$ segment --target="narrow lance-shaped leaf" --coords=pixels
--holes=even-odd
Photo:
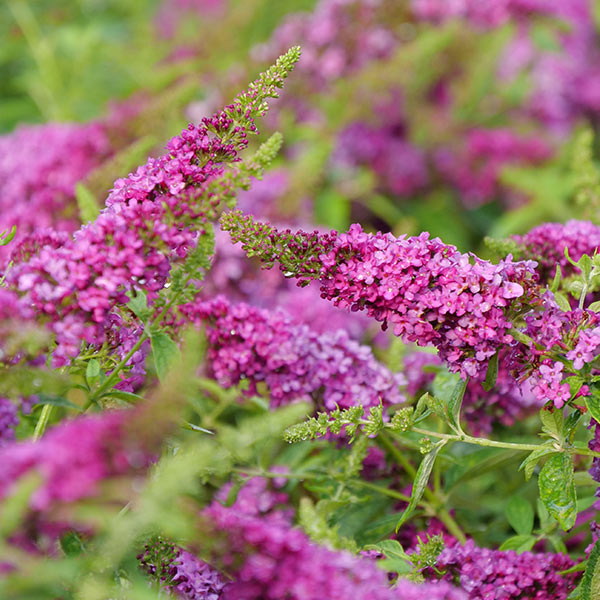
[[[569,530],[575,523],[577,512],[576,493],[574,481],[574,471],[572,459],[569,454],[562,452],[550,456],[541,470],[539,477],[539,485],[540,497],[550,514],[556,519],[564,531]]]
[[[596,422],[600,423],[600,390],[596,385],[591,385],[590,390],[591,394],[585,397],[585,402],[588,409],[591,415],[596,421]]]
[[[157,332],[151,334],[151,346],[156,370],[159,380],[163,381],[173,363],[180,355],[180,351],[175,342],[164,332]]]
[[[434,463],[439,452],[446,443],[446,440],[440,440],[433,448],[430,452],[425,455],[417,471],[413,485],[411,497],[408,505],[398,522],[396,526],[396,532],[405,523],[422,497],[428,482]]]
[[[490,391],[494,387],[496,383],[498,373],[499,361],[499,352],[496,352],[493,357],[489,361],[486,373],[485,380],[483,383],[483,387],[486,391]]]
[[[451,428],[458,433],[462,432],[459,421],[462,402],[466,388],[467,380],[461,379],[458,375],[445,372],[440,372],[435,378],[432,385],[432,389],[434,396],[430,405],[433,410],[450,425]]]
[[[589,557],[587,565],[581,584],[581,600],[595,600],[600,597],[600,540],[596,542],[596,543]]]

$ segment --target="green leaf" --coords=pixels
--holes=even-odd
[[[0,246],[5,246],[9,244],[13,239],[15,235],[18,227],[14,224],[10,231],[5,230],[0,233]]]
[[[466,389],[467,381],[460,378],[458,374],[449,373],[446,371],[440,371],[436,376],[432,384],[433,399],[430,405],[434,412],[450,425],[452,429],[459,433],[462,431],[459,423],[462,400]]]
[[[577,514],[577,506],[573,463],[570,455],[564,452],[550,456],[541,470],[538,482],[541,499],[551,515],[556,519],[563,530],[567,531],[574,525]]]
[[[98,360],[92,358],[88,363],[86,369],[86,380],[89,386],[92,387],[99,381],[101,369],[100,368],[100,364]]]
[[[416,474],[409,503],[403,514],[401,516],[396,526],[396,532],[405,523],[422,497],[428,482],[434,463],[439,452],[446,443],[445,439],[436,444],[430,452],[426,454],[420,464]]]
[[[587,407],[590,414],[596,421],[596,422],[600,423],[600,390],[596,386],[592,385],[590,389],[591,394],[585,397],[585,402]]]
[[[76,199],[82,223],[87,223],[96,219],[100,213],[100,208],[96,199],[90,190],[86,186],[81,183],[76,183],[75,190]]]
[[[495,386],[497,378],[498,372],[499,352],[497,352],[489,361],[487,368],[485,379],[483,383],[483,387],[486,391],[490,391]]]
[[[38,394],[38,400],[35,404],[35,406],[49,405],[66,408],[73,409],[81,413],[81,407],[65,398],[56,396],[51,396],[43,394]]]
[[[85,550],[85,545],[83,540],[77,532],[73,531],[69,531],[60,538],[60,546],[66,556],[72,557],[81,555]]]
[[[375,550],[383,554],[389,558],[398,558],[410,561],[410,557],[403,549],[402,545],[396,540],[393,540],[383,540],[375,544],[370,544],[364,547],[365,550]]]
[[[581,600],[597,600],[600,596],[600,540],[596,542],[596,543],[589,557],[587,566],[581,582]]]
[[[539,414],[542,422],[544,432],[551,434],[551,436],[558,440],[562,440],[563,430],[563,419],[562,412],[558,410],[549,411],[542,407]]]
[[[533,471],[540,458],[546,455],[556,452],[552,445],[543,445],[537,449],[532,451],[523,461],[519,467],[519,470],[524,470],[526,480],[530,479],[533,473]]]
[[[396,540],[384,540],[375,544],[370,544],[364,547],[365,550],[375,550],[385,555],[385,559],[377,561],[379,567],[384,568],[387,572],[406,573],[413,571],[413,565],[409,555],[403,549],[400,543]],[[382,562],[385,564],[380,564]]]
[[[508,521],[512,528],[519,534],[525,536],[532,533],[534,521],[534,511],[530,503],[520,496],[512,496],[509,500],[505,508],[505,513]]]
[[[109,397],[118,398],[116,399],[122,400],[130,404],[137,404],[139,401],[144,399],[143,397],[137,394],[116,389],[113,389],[104,394],[101,396],[102,398]]]
[[[517,535],[507,539],[499,548],[500,550],[504,551],[509,550],[513,550],[519,553],[523,552],[530,551],[534,545],[536,541],[536,537],[531,535]]]
[[[571,308],[569,301],[566,295],[560,292],[554,292],[554,299],[560,308],[565,312],[570,312]]]
[[[159,380],[163,381],[173,363],[180,358],[180,351],[176,343],[165,333],[160,331],[151,333],[151,346],[156,370]]]
[[[140,290],[135,290],[135,294],[133,291],[128,293],[130,299],[127,305],[130,310],[139,318],[143,321],[146,321],[150,313],[147,304],[147,298],[144,292]]]
[[[560,265],[557,265],[555,275],[552,283],[549,288],[552,293],[556,293],[559,289],[562,278],[562,273]]]
[[[588,306],[587,309],[588,310],[595,312],[600,312],[600,301],[595,301]]]

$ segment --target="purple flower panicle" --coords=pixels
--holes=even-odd
[[[243,380],[249,383],[248,393],[255,393],[257,384],[263,382],[268,388],[271,400],[275,406],[299,399],[312,399],[322,402],[326,409],[345,408],[360,404],[366,407],[375,406],[382,402],[386,405],[396,404],[405,400],[398,388],[405,382],[403,375],[394,375],[374,359],[371,349],[351,339],[345,331],[316,333],[305,324],[296,321],[282,311],[271,312],[242,303],[232,305],[222,296],[209,301],[197,301],[180,307],[182,314],[192,322],[206,325],[209,345],[208,358],[212,372],[219,383],[227,388]]]

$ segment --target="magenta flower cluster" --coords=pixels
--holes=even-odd
[[[441,148],[434,155],[435,164],[443,177],[456,187],[464,204],[469,207],[477,206],[499,195],[501,186],[499,181],[501,172],[504,167],[512,165],[522,166],[539,164],[547,160],[552,154],[552,148],[539,137],[517,135],[509,129],[476,129],[467,133],[464,148],[460,149]]]
[[[276,270],[268,271],[261,270],[257,264],[249,261],[240,246],[233,244],[228,234],[218,229],[215,233],[215,249],[210,270],[203,281],[202,296],[208,298],[221,294],[226,296],[230,301],[241,302],[269,310],[282,308],[297,321],[305,323],[315,332],[321,333],[343,329],[354,339],[360,339],[364,334],[370,320],[364,315],[357,313],[349,314],[321,300],[319,286],[315,281],[303,288],[296,287],[295,281],[282,277]],[[241,194],[245,201],[237,203],[252,206],[245,200],[246,194]]]
[[[525,332],[534,342],[533,348],[520,343],[511,360],[512,366],[519,380],[527,380],[535,397],[541,402],[552,401],[556,408],[561,408],[571,397],[570,385],[565,379],[598,356],[596,350],[600,344],[600,315],[594,312],[580,309],[565,312],[556,305],[548,292],[544,302],[544,310],[533,312],[525,316]],[[565,366],[564,362],[557,360],[556,353],[563,355],[572,362],[572,369]],[[582,386],[579,395],[586,395],[588,391],[587,386]]]
[[[565,256],[565,248],[568,248],[569,256],[575,263],[585,254],[592,256],[600,247],[600,227],[588,221],[571,220],[564,223],[545,223],[534,228],[527,233],[513,238],[522,248],[526,256],[537,261],[540,274],[543,280],[550,280],[554,277],[557,265],[560,265],[563,275],[567,276],[578,272],[571,264]]]
[[[281,86],[284,70],[293,67],[293,59],[269,75],[270,79],[257,81],[225,108],[197,126],[192,124],[167,144],[168,154],[151,159],[127,177],[116,181],[106,203],[106,207],[95,221],[81,228],[72,239],[58,247],[44,246],[26,262],[15,264],[5,276],[9,287],[20,294],[20,303],[36,313],[37,319],[46,321],[56,337],[57,347],[53,354],[54,366],[62,366],[79,353],[82,342],[100,346],[106,339],[107,321],[114,306],[128,303],[127,290],[143,289],[151,296],[163,288],[173,264],[185,258],[221,199],[209,185],[224,173],[226,163],[238,161],[238,151],[246,147],[248,134],[256,131],[254,116],[264,114],[267,109],[265,98],[276,96],[276,89]],[[227,193],[229,182],[222,186],[220,193]]]
[[[29,506],[34,511],[46,511],[60,503],[69,503],[97,494],[101,482],[108,478],[137,472],[148,466],[152,455],[143,450],[142,444],[129,444],[126,429],[130,412],[126,411],[105,412],[100,416],[86,416],[62,424],[52,429],[39,441],[15,442],[0,448],[0,460],[3,466],[0,472],[0,499],[6,498],[13,492],[18,481],[29,473],[37,473],[41,479],[40,484],[30,497]]]
[[[158,539],[147,543],[143,552],[137,557],[143,570],[156,579],[177,598],[184,600],[219,600],[222,591],[226,584],[225,580],[218,571],[214,569],[191,553],[164,540]]]
[[[104,127],[99,123],[81,124],[51,123],[46,125],[22,126],[11,133],[0,137],[0,178],[2,185],[0,192],[0,232],[17,225],[17,242],[24,235],[42,229],[51,228],[55,230],[72,232],[77,226],[77,215],[73,203],[75,184],[103,161],[112,151]],[[0,247],[0,263],[4,262],[10,251],[9,247]]]
[[[246,381],[249,394],[256,393],[258,384],[263,383],[267,386],[272,404],[276,406],[295,400],[314,399],[329,410],[359,405],[370,406],[398,404],[405,399],[398,389],[405,381],[401,374],[393,374],[374,359],[371,349],[351,339],[345,331],[316,333],[305,324],[297,322],[281,310],[270,312],[241,303],[233,305],[222,296],[212,300],[192,302],[179,308],[183,315],[193,323],[206,325],[209,345],[208,362],[217,381],[226,388]]]
[[[15,436],[14,431],[15,426],[19,423],[17,405],[8,398],[0,397],[0,447],[1,447],[14,440]]]
[[[295,43],[303,47],[303,58],[299,66],[295,81],[307,83],[312,91],[320,91],[338,79],[356,71],[372,61],[388,57],[398,44],[397,37],[385,23],[385,11],[382,0],[320,0],[311,13],[298,13],[288,16],[275,31],[268,42],[255,48],[254,55],[261,60],[271,61]],[[290,101],[291,94],[288,89],[285,100]],[[291,82],[290,90],[294,88],[295,82]]]
[[[439,557],[436,569],[443,571],[445,580],[458,582],[467,593],[469,600],[523,600],[527,598],[538,600],[565,600],[575,586],[576,573],[561,575],[560,572],[571,568],[575,563],[566,555],[560,554],[524,552],[519,554],[511,550],[507,551],[493,550],[476,546],[470,538],[464,545],[450,542]]]
[[[218,557],[225,570],[234,576],[234,580],[224,588],[222,600],[258,600],[264,598],[275,600],[320,600],[324,598],[353,598],[357,600],[466,600],[464,593],[444,582],[418,585],[402,580],[393,589],[389,587],[385,572],[377,568],[373,560],[358,557],[347,552],[335,551],[314,544],[299,530],[291,527],[288,517],[275,510],[262,510],[259,515],[247,512],[236,502],[230,508],[215,502],[204,511],[204,517],[215,535],[224,535],[228,543],[226,553]]]
[[[410,196],[422,189],[430,182],[425,152],[405,139],[405,127],[399,124],[399,119],[385,118],[385,125],[375,126],[362,122],[355,122],[342,131],[338,139],[334,162],[346,166],[354,167],[365,165],[371,167],[377,178],[377,183],[382,192],[390,193],[396,196]]]
[[[477,378],[483,375],[488,361],[502,345],[513,341],[508,331],[512,326],[509,315],[511,305],[516,302],[527,302],[535,279],[533,263],[512,261],[510,257],[495,265],[475,257],[460,253],[455,247],[443,244],[438,238],[430,239],[427,233],[410,238],[404,236],[396,238],[390,234],[366,234],[359,225],[353,225],[347,233],[338,235],[330,251],[321,256],[323,266],[320,278],[323,297],[330,299],[338,306],[352,310],[364,310],[403,339],[421,345],[434,345],[452,370]]]

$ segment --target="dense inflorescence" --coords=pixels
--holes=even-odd
[[[317,333],[280,310],[271,312],[241,303],[233,305],[222,296],[212,300],[194,302],[179,308],[184,316],[193,323],[206,325],[208,344],[208,362],[217,381],[226,388],[243,381],[248,384],[247,393],[256,393],[257,385],[262,382],[267,386],[272,404],[276,406],[293,400],[312,399],[332,410],[339,406],[344,408],[361,404],[366,407],[400,403],[405,399],[398,389],[405,381],[402,375],[392,373],[374,359],[371,349],[351,339],[345,331]]]
[[[99,483],[108,478],[144,470],[150,463],[153,449],[148,448],[144,451],[142,440],[131,440],[126,431],[132,414],[126,411],[107,412],[100,416],[86,416],[62,424],[52,429],[40,441],[14,442],[0,449],[0,459],[4,467],[0,476],[0,498],[5,498],[13,491],[17,482],[29,473],[37,473],[40,478],[40,484],[30,498],[30,508],[37,511],[47,511],[59,503],[73,502],[97,494]]]
[[[258,254],[270,266],[276,258],[282,263],[281,269],[302,279],[318,278],[321,283],[322,296],[334,302],[337,306],[354,311],[363,310],[404,340],[422,345],[434,345],[451,368],[465,376],[482,377],[488,361],[503,345],[513,341],[509,331],[512,326],[510,314],[516,304],[525,305],[537,302],[535,262],[513,262],[511,256],[495,265],[474,256],[460,253],[454,246],[445,245],[438,238],[430,239],[427,233],[411,238],[404,236],[397,238],[390,234],[366,234],[359,225],[354,225],[344,234],[279,234],[273,227],[255,223],[253,219],[233,213],[222,219],[222,227],[231,232],[233,241],[242,241],[249,255]]]
[[[372,560],[355,556],[347,552],[336,552],[312,543],[304,533],[290,526],[288,518],[277,511],[246,512],[236,501],[230,508],[215,502],[204,511],[204,518],[215,536],[224,536],[227,541],[227,550],[219,558],[226,571],[234,576],[234,580],[224,588],[223,600],[252,600],[267,597],[273,600],[310,600],[351,597],[357,599],[396,600],[465,600],[463,592],[443,582],[420,585],[401,580],[395,588],[389,588],[385,571],[377,568],[376,563]]]
[[[493,550],[476,546],[473,540],[469,540],[463,545],[453,542],[449,543],[439,556],[436,568],[444,573],[444,579],[458,582],[467,593],[469,600],[519,600],[532,597],[538,600],[564,600],[575,587],[576,574],[561,575],[560,572],[570,568],[575,564],[567,555],[561,554],[524,552],[520,554],[512,550],[507,551]]]
[[[319,286],[315,281],[303,288],[298,288],[293,280],[281,277],[279,272],[261,270],[259,265],[247,259],[244,252],[239,246],[232,243],[230,237],[218,229],[215,233],[215,250],[211,263],[211,268],[203,282],[202,297],[209,298],[221,294],[226,296],[230,301],[243,302],[270,310],[282,308],[297,320],[306,323],[313,330],[320,333],[345,329],[353,339],[361,339],[370,322],[367,317],[358,313],[352,314],[340,310],[330,304],[321,301]],[[245,201],[239,204],[253,206]]]
[[[551,280],[554,276],[558,264],[564,276],[577,272],[567,258],[564,249],[568,249],[569,258],[576,262],[585,254],[592,256],[600,247],[600,227],[588,221],[569,220],[565,224],[557,223],[545,223],[534,228],[526,234],[513,237],[527,257],[536,260],[542,280]]]
[[[161,538],[156,538],[145,545],[144,550],[138,557],[142,569],[156,580],[164,587],[183,600],[218,600],[226,583],[223,577],[206,563],[187,551]]]
[[[106,202],[106,207],[95,221],[80,229],[73,238],[58,248],[45,246],[27,262],[16,264],[8,271],[6,279],[9,286],[21,295],[21,303],[35,310],[40,320],[46,320],[56,337],[58,346],[53,355],[55,366],[64,365],[79,352],[82,341],[99,346],[105,341],[105,324],[114,306],[128,303],[127,290],[141,289],[153,294],[163,288],[173,265],[187,256],[219,204],[230,199],[234,188],[243,185],[245,180],[239,173],[225,177],[225,167],[240,160],[238,153],[247,146],[247,135],[257,131],[254,119],[267,111],[266,98],[276,97],[278,88],[299,57],[299,50],[294,48],[229,105],[197,126],[192,124],[167,144],[168,154],[149,161],[126,178],[117,180]]]
[[[0,230],[17,226],[17,241],[24,235],[41,229],[52,228],[56,231],[72,232],[77,226],[78,218],[74,213],[73,201],[76,183],[87,175],[89,171],[100,164],[111,152],[110,144],[104,128],[100,123],[82,124],[51,124],[46,125],[24,126],[7,135],[0,136],[0,178],[3,182],[0,194]],[[10,248],[0,248],[0,258],[4,261]]]
[[[464,147],[457,152],[456,149],[442,148],[435,153],[434,160],[439,171],[450,183],[456,187],[464,204],[469,207],[477,206],[499,195],[500,188],[500,175],[504,167],[512,165],[522,166],[539,164],[551,157],[552,151],[548,144],[536,137],[526,137],[518,135],[507,129],[476,129],[467,133]]]
[[[15,439],[14,428],[19,422],[18,415],[18,409],[16,404],[7,398],[0,397],[0,447],[1,447]]]

